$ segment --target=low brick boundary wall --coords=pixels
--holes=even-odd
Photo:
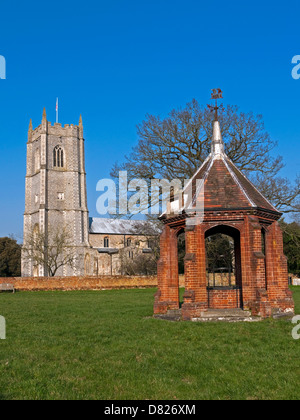
[[[143,288],[156,288],[158,284],[156,276],[102,276],[100,277],[47,277],[13,278],[0,278],[0,283],[8,283],[13,285],[17,291],[51,291],[94,290],[126,289]],[[180,283],[181,287],[184,287],[184,278],[180,275]]]
[[[296,286],[300,286],[300,279],[293,279],[292,281],[292,285]]]

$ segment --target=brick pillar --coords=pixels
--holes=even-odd
[[[184,303],[182,307],[182,318],[188,320],[200,316],[202,311],[208,309],[206,279],[206,266],[205,243],[205,235],[203,225],[198,225],[198,226],[186,228],[186,246],[185,269],[185,281],[186,287],[184,297]]]
[[[266,255],[267,277],[267,289],[273,312],[294,312],[294,303],[292,297],[292,293],[289,289],[288,284],[288,274],[287,259],[284,254],[283,249],[283,238],[281,229],[278,222],[274,222],[269,228],[266,234]]]
[[[257,218],[251,217],[250,221],[251,243],[252,261],[251,261],[253,280],[253,284],[255,300],[252,303],[251,307],[253,315],[257,315],[266,318],[271,316],[271,304],[268,297],[268,293],[266,287],[266,269],[265,256],[262,251],[262,227],[259,222]]]
[[[262,251],[262,226],[258,223],[252,223],[252,227],[253,231],[252,233],[253,237],[253,261],[255,273],[255,277],[256,281],[255,287],[259,289],[266,289],[266,281],[265,260],[265,256]]]
[[[236,285],[241,287],[242,285],[242,272],[241,253],[241,246],[240,239],[234,239],[234,243],[235,261],[236,281]]]
[[[266,285],[271,303],[276,300],[277,292],[276,290],[278,285],[278,281],[275,268],[274,261],[275,261],[274,254],[273,245],[274,245],[273,241],[274,235],[273,228],[271,225],[266,232],[265,239],[265,243],[266,273]]]
[[[240,233],[241,257],[242,286],[243,306],[245,310],[250,310],[251,303],[254,299],[254,290],[252,279],[251,254],[251,245],[250,228],[248,216],[246,216]]]
[[[165,314],[170,309],[179,309],[179,285],[178,262],[178,251],[177,234],[176,230],[172,229],[168,226],[165,226],[160,239],[160,259],[158,263],[158,290],[155,296],[154,310],[154,314]]]

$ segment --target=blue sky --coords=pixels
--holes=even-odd
[[[46,107],[48,120],[54,122],[56,96],[60,101],[60,123],[77,123],[82,113],[85,131],[88,199],[90,214],[96,216],[96,185],[98,180],[109,176],[110,170],[116,160],[121,161],[137,140],[136,125],[142,121],[147,113],[164,116],[173,108],[183,106],[194,98],[204,104],[209,103],[210,89],[220,87],[224,90],[224,103],[240,105],[241,110],[263,114],[266,128],[279,145],[277,152],[283,156],[287,165],[281,174],[292,179],[300,172],[299,160],[300,120],[300,81],[291,77],[293,55],[300,55],[299,28],[300,2],[292,0],[288,2],[254,1],[151,0],[69,1],[51,2],[23,1],[6,2],[0,6],[0,54],[7,59],[7,80],[0,80],[0,236],[11,234],[22,236],[27,131],[30,117],[35,127],[40,124],[43,108]]]

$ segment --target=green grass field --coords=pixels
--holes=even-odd
[[[293,326],[289,320],[267,320],[260,323],[244,323],[234,324],[212,323],[208,324],[184,322],[174,323],[151,318],[155,289],[90,292],[31,292],[0,295],[0,313],[7,320],[7,340],[0,340],[0,399],[223,399],[300,399],[300,370],[299,365],[300,341],[293,340],[291,333]],[[300,288],[293,287],[296,306],[296,312],[300,314]]]

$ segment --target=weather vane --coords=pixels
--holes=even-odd
[[[219,99],[223,99],[223,93],[221,89],[219,88],[217,89],[212,89],[211,99],[214,100],[215,100],[215,106],[208,105],[208,107],[211,111],[212,113],[214,110],[215,114],[215,119],[217,122],[218,118],[218,109],[223,105],[218,106],[218,101]]]

